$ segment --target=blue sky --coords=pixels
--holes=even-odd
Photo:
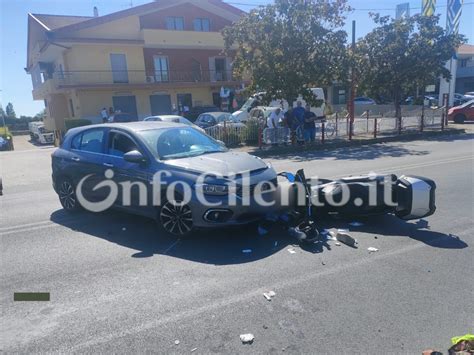
[[[93,7],[98,6],[100,16],[106,14],[128,8],[131,4],[135,6],[150,2],[150,0],[0,0],[0,37],[1,41],[0,60],[0,103],[4,108],[9,101],[13,103],[17,115],[34,115],[44,108],[42,101],[33,101],[31,93],[32,87],[31,80],[24,70],[26,59],[27,25],[27,16],[28,12],[69,15],[86,15],[91,16]],[[350,22],[355,19],[357,23],[356,35],[359,37],[370,31],[373,26],[368,14],[370,10],[386,15],[395,15],[395,8],[398,3],[409,2],[412,9],[411,14],[420,12],[421,0],[349,0],[350,5],[356,10],[348,14],[346,30],[350,34]],[[474,0],[464,0],[463,12],[461,20],[460,32],[468,37],[468,43],[474,44],[474,26],[472,20],[474,16]],[[234,5],[244,10],[248,11],[257,4],[266,4],[271,0],[224,0],[229,3],[250,4],[250,6],[242,5]],[[447,0],[437,0],[438,7],[436,12],[441,14],[441,25],[445,26]]]

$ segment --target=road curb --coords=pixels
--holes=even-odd
[[[450,128],[443,131],[432,131],[403,134],[399,136],[394,136],[365,139],[359,139],[355,138],[351,141],[346,140],[342,141],[334,141],[336,142],[327,141],[323,144],[320,143],[315,145],[305,146],[287,146],[271,147],[267,150],[256,147],[252,149],[247,150],[248,153],[259,157],[268,157],[278,155],[292,154],[297,153],[319,151],[328,151],[339,148],[346,147],[357,146],[357,147],[379,143],[411,141],[422,139],[427,139],[433,137],[455,135],[465,134],[466,130],[464,129]]]

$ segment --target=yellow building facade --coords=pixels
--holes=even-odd
[[[100,113],[103,108],[129,113],[141,119],[150,115],[170,113],[197,106],[218,105],[220,88],[238,88],[243,84],[232,76],[232,58],[223,53],[224,43],[220,31],[226,26],[239,19],[241,11],[219,0],[164,0],[139,6],[104,16],[85,17],[32,14],[28,14],[28,54],[26,70],[31,76],[33,87],[33,99],[44,101],[47,115],[45,122],[48,129],[65,131],[65,120],[73,118],[84,118],[96,123],[102,122]]]

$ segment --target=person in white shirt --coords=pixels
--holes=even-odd
[[[108,114],[106,107],[105,109],[104,107],[101,111],[101,115],[103,123],[106,123],[107,122],[109,117]]]
[[[281,108],[278,108],[270,114],[267,119],[267,127],[270,128],[278,128],[280,124],[280,122],[283,116],[281,110]]]

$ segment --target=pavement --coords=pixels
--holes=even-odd
[[[331,178],[374,171],[428,176],[437,182],[437,212],[424,220],[405,222],[391,216],[362,220],[364,226],[351,228],[345,220],[321,220],[321,227],[347,227],[360,242],[357,249],[329,242],[302,248],[286,235],[258,236],[252,228],[230,229],[200,232],[188,239],[178,240],[158,235],[153,221],[112,211],[99,214],[82,213],[72,217],[63,211],[51,186],[50,156],[54,148],[37,147],[0,153],[0,168],[5,194],[0,198],[1,214],[0,229],[1,247],[0,252],[1,350],[6,353],[68,352],[85,353],[281,353],[421,353],[424,349],[433,348],[446,352],[452,337],[472,332],[474,255],[473,133],[407,142],[395,142],[273,157],[268,159],[278,171],[294,171],[303,167],[307,175]],[[13,292],[51,292],[50,302],[13,302]],[[254,343],[242,345],[239,334],[254,333]],[[270,302],[265,299],[263,293],[272,290],[277,294]],[[377,247],[379,252],[369,253],[367,247]],[[251,249],[252,253],[242,253],[242,249]]]

